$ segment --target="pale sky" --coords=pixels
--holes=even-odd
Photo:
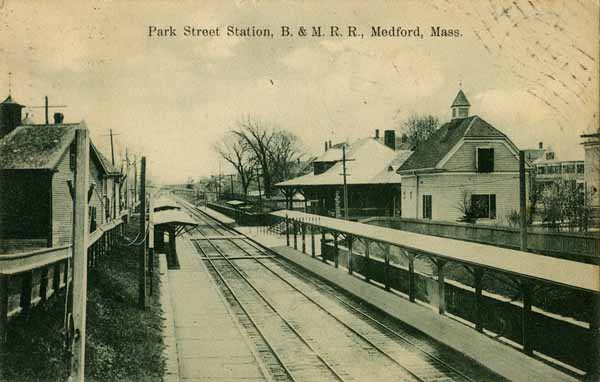
[[[245,1],[233,2],[211,1],[181,2],[170,1],[62,2],[1,0],[0,93],[3,99],[8,93],[8,71],[12,72],[12,99],[24,105],[43,105],[43,96],[48,94],[51,104],[68,104],[64,112],[67,123],[85,119],[97,145],[109,155],[108,130],[114,130],[118,156],[126,149],[148,156],[148,169],[155,180],[175,182],[219,172],[219,159],[210,146],[243,115],[257,116],[299,135],[308,153],[319,154],[325,140],[351,140],[372,135],[375,129],[391,129],[413,112],[433,114],[445,122],[450,118],[449,106],[461,85],[472,105],[470,114],[477,114],[508,135],[520,149],[534,147],[540,141],[554,148],[562,159],[583,158],[579,134],[598,128],[599,77],[599,0],[372,1],[367,4],[357,1]],[[345,32],[348,25],[356,25],[366,38],[332,37],[279,37],[280,26],[338,26]],[[226,25],[268,27],[277,35],[272,39],[224,37]],[[420,28],[425,38],[369,38],[372,26]],[[181,36],[185,25],[221,28],[221,37],[205,38]],[[174,26],[179,32],[176,38],[147,38],[149,25]],[[428,35],[432,25],[461,30],[461,38],[432,38]],[[43,109],[28,109],[35,122],[43,122]],[[223,173],[233,172],[222,163]]]

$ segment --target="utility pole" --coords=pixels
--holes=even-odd
[[[347,221],[348,217],[348,204],[347,183],[347,179],[346,158],[346,149],[345,144],[342,148],[342,154],[343,176],[343,188],[344,210],[344,217]]]
[[[48,96],[45,96],[44,101],[44,105],[42,106],[28,106],[26,107],[31,109],[40,108],[44,108],[45,114],[45,124],[48,125],[49,123],[49,108],[65,108],[68,106],[66,105],[49,105]]]
[[[74,197],[72,237],[72,260],[73,264],[72,285],[72,310],[73,326],[72,353],[70,375],[71,380],[77,382],[84,382],[86,329],[87,278],[88,209],[87,204],[89,159],[89,138],[87,129],[77,129],[75,138],[76,144],[76,166],[74,180]]]
[[[146,159],[143,155],[141,159],[140,182],[140,196],[139,194],[140,202],[140,237],[143,243],[139,246],[138,263],[138,305],[140,309],[145,309],[146,301],[146,239],[146,197],[145,193],[146,169]]]
[[[133,201],[133,207],[135,211],[136,200],[137,196],[137,155],[134,155],[134,160],[133,164],[134,168],[134,191],[133,196],[134,194]]]
[[[525,164],[525,155],[524,151],[520,150],[519,153],[519,186],[520,208],[520,247],[521,251],[527,251],[527,222],[526,199],[526,187]]]
[[[236,175],[232,174],[227,175],[230,177],[231,196],[233,198],[234,191],[233,182],[233,177]]]
[[[111,151],[112,163],[114,167],[115,162],[114,149],[113,136],[113,132],[111,128],[110,131],[110,137]]]
[[[262,210],[262,196],[260,180],[260,174],[259,169],[260,168],[256,167],[257,179],[258,188],[259,196],[259,206],[261,212]]]

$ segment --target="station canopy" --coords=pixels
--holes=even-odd
[[[230,200],[225,203],[232,206],[237,206],[245,204],[245,202],[237,200]]]
[[[180,206],[173,200],[171,198],[161,197],[153,201],[153,207],[154,211],[173,210],[180,210]]]
[[[176,236],[189,229],[195,227],[199,224],[183,211],[171,209],[169,210],[164,210],[153,213],[152,220],[154,227],[161,227],[167,228],[171,227],[174,228]]]

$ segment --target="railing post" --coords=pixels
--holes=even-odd
[[[390,247],[388,244],[384,244],[383,249],[384,247],[384,281],[385,289],[386,291],[390,291],[391,287],[390,286],[390,278],[389,274],[390,262],[389,256],[390,252]]]
[[[348,272],[351,276],[353,273],[353,263],[352,265],[353,259],[353,237],[351,236],[347,236],[348,256]]]
[[[320,245],[321,253],[321,258],[323,262],[326,262],[325,256],[323,252],[323,251],[325,247],[325,241],[326,239],[325,232],[324,228],[321,227],[321,247]]]
[[[285,222],[286,240],[286,244],[289,248],[290,245],[290,241],[289,226],[289,219],[286,215]]]
[[[525,354],[532,355],[533,353],[533,332],[534,324],[533,326],[532,307],[532,284],[528,281],[521,281],[521,291],[523,299],[522,320],[522,340],[523,350]]]
[[[415,255],[412,253],[408,252],[409,270],[409,301],[411,302],[415,302],[416,298],[415,272],[414,265]]]
[[[21,282],[22,282],[21,286],[20,305],[22,309],[22,313],[24,316],[28,316],[31,304],[32,282],[33,271],[26,271],[21,274]]]
[[[7,333],[8,313],[8,289],[9,275],[0,275],[0,346],[6,342]]]
[[[57,294],[60,288],[60,262],[58,262],[54,264],[53,269],[54,267],[53,275],[52,286],[54,295],[58,295]]]
[[[67,257],[64,262],[63,275],[64,283],[65,287],[68,285],[69,281],[69,260]]]
[[[339,233],[333,233],[334,241],[334,267],[337,268],[339,267],[339,257],[338,238]]]
[[[315,226],[313,225],[310,226],[311,236],[311,255],[314,259],[316,257],[315,238],[314,234]]]
[[[48,266],[45,266],[40,269],[40,292],[41,303],[46,302],[47,298],[48,278]]]
[[[445,269],[446,261],[444,260],[438,259],[436,265],[437,263],[438,277],[438,311],[440,315],[444,315],[446,311],[445,290]]]
[[[476,312],[475,320],[476,328],[479,332],[483,332],[484,325],[483,310],[483,305],[482,286],[484,273],[484,269],[477,267],[474,271],[475,297],[475,314]]]
[[[301,224],[302,242],[302,253],[306,254],[306,229],[304,221],[302,221]]]
[[[366,239],[364,239],[365,251],[365,264],[363,273],[365,277],[366,282],[370,282],[370,240]]]
[[[292,222],[293,228],[293,235],[294,249],[296,250],[298,249],[297,242],[297,222],[294,218]]]

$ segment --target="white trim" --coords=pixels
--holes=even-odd
[[[485,172],[469,171],[471,172],[465,171],[458,171],[454,172],[450,171],[444,171],[446,172],[429,173],[423,174],[419,174],[419,176],[434,176],[445,175],[449,176],[460,175],[472,175],[489,176],[483,174],[496,175],[517,175],[520,173],[517,171],[505,171]]]

